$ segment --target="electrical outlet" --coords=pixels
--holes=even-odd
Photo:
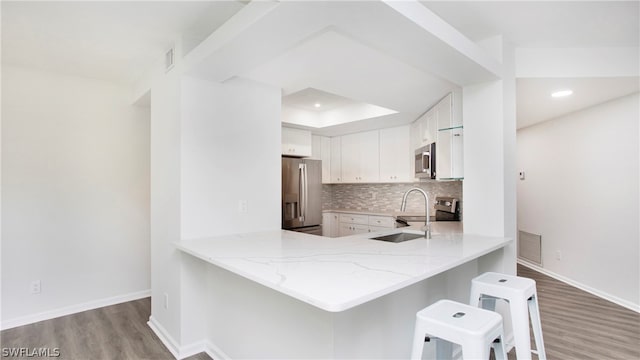
[[[164,308],[167,309],[169,308],[169,297],[168,293],[164,293]]]
[[[40,294],[41,292],[41,281],[39,280],[35,280],[30,283],[30,293],[33,294]]]
[[[519,179],[521,180],[525,180],[525,173],[524,171],[520,171],[519,174]]]
[[[241,213],[247,213],[248,211],[248,201],[246,200],[239,200],[238,205],[238,212]]]
[[[557,250],[556,253],[556,260],[561,261],[562,259],[562,252],[559,250]]]

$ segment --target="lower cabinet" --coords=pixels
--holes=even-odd
[[[329,213],[323,213],[323,218],[322,235],[328,237],[339,237],[339,228],[340,224],[339,219],[339,214],[335,213],[327,212]]]
[[[339,231],[338,236],[346,236],[364,233],[381,231],[393,229],[395,223],[392,216],[387,216],[369,215],[357,214],[341,213],[339,216]]]

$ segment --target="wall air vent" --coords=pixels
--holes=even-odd
[[[541,235],[537,234],[534,234],[523,231],[520,230],[518,234],[518,257],[525,260],[537,265],[542,266],[541,249]]]
[[[174,66],[174,48],[171,48],[165,55],[165,72],[167,72],[171,70]]]

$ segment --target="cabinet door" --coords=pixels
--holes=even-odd
[[[342,136],[342,174],[344,182],[377,182],[379,179],[379,131],[370,131]]]
[[[358,182],[360,170],[360,161],[359,157],[360,153],[360,143],[359,134],[349,134],[341,137],[341,162],[343,182]]]
[[[437,113],[437,130],[452,128],[452,94],[449,94],[437,104],[435,108]]]
[[[325,184],[331,183],[331,141],[329,137],[322,136],[320,140],[321,153],[322,169],[322,183]]]
[[[323,213],[322,218],[322,235],[328,237],[333,237],[331,231],[333,227],[333,213]]]
[[[431,109],[424,115],[421,128],[421,132],[422,136],[421,141],[421,146],[427,145],[436,141],[437,133],[437,112],[435,107]]]
[[[452,178],[459,179],[464,178],[464,166],[463,145],[464,141],[463,136],[464,133],[462,128],[456,128],[451,130],[452,135],[451,142],[451,146]]]
[[[369,231],[369,227],[366,225],[355,224],[347,223],[340,223],[339,235],[340,237],[344,236],[348,236],[358,234],[365,233]]]
[[[379,140],[379,131],[372,131],[361,133],[360,142],[360,169],[359,182],[379,182],[379,171],[380,167],[379,163],[380,159]]]
[[[313,159],[318,160],[322,160],[321,136],[313,135],[312,136],[311,150],[311,154],[310,158]]]
[[[369,226],[369,232],[374,232],[387,231],[391,229],[393,229],[388,227],[374,226]]]
[[[312,153],[312,140],[310,131],[303,130],[283,127],[282,130],[282,154],[285,155],[303,157],[309,157]]]
[[[380,146],[379,150],[380,156],[380,182],[406,182],[410,181],[411,175],[411,152],[409,147],[410,139],[409,126],[404,126],[380,130],[380,135],[379,142]]]
[[[321,160],[322,168],[322,183],[325,184],[331,183],[331,169],[330,165],[331,161],[331,146],[329,137],[313,135],[312,138],[312,153],[311,158],[314,159]]]
[[[341,163],[342,152],[341,145],[342,137],[331,137],[330,140],[330,183],[338,183],[342,182],[342,161]]]
[[[452,132],[451,130],[442,130],[438,132],[438,140],[436,143],[436,177],[439,179],[448,179],[452,177],[451,166],[451,154]]]
[[[454,129],[440,130],[438,132],[438,140],[436,144],[436,175],[438,179],[462,179],[464,174],[463,173],[463,128],[455,128]]]
[[[339,215],[335,213],[332,213],[332,219],[330,236],[333,237],[338,237],[340,232],[340,228]]]

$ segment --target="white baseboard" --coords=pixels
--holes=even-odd
[[[176,359],[180,359],[180,348],[178,344],[163,326],[151,315],[147,323],[148,325],[165,346],[171,353]]]
[[[640,305],[617,297],[568,278],[521,259],[517,259],[518,264],[519,264],[544,274],[548,276],[596,296],[636,312],[640,314]]]
[[[214,344],[208,341],[207,340],[206,345],[205,351],[212,359],[221,360],[231,360],[231,357],[226,354],[218,347]]]
[[[79,304],[29,315],[2,321],[0,329],[4,330],[16,327],[56,318],[85,311],[135,300],[151,296],[151,290],[144,290],[137,292],[101,299]]]
[[[159,322],[151,315],[148,323],[147,323],[152,330],[172,354],[177,359],[183,359],[194,355],[203,352],[207,353],[212,359],[221,360],[230,360],[231,358],[215,345],[209,341],[204,340],[183,346],[180,346]]]

